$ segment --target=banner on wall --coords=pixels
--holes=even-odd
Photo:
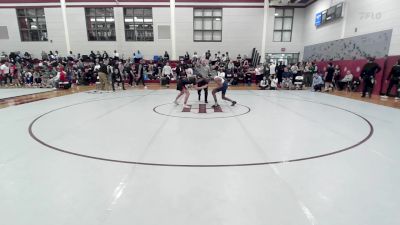
[[[369,56],[372,56],[378,58],[382,58],[388,55],[392,34],[392,29],[383,31],[337,40],[313,45],[305,46],[303,60],[306,61],[317,61],[340,60],[345,60],[364,59]]]

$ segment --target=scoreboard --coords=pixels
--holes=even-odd
[[[342,18],[344,4],[343,2],[330,7],[330,8],[317,13],[315,19],[315,26],[318,27],[322,26],[323,25],[337,20]]]

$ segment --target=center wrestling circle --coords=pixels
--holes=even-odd
[[[197,102],[192,102],[187,103],[192,107],[185,112],[183,112],[183,105],[176,105],[173,103],[167,103],[156,106],[153,109],[154,112],[160,115],[179,118],[198,119],[217,119],[230,118],[240,116],[247,114],[251,111],[250,107],[241,104],[237,104],[233,107],[226,105],[221,105],[221,112],[216,112],[211,106],[211,104],[205,104]],[[201,106],[204,106],[203,113],[201,110]]]
[[[320,105],[348,113],[358,118],[365,123],[366,123],[369,129],[368,134],[363,138],[350,146],[335,150],[327,151],[327,153],[317,154],[305,157],[301,157],[289,159],[249,163],[236,163],[228,164],[230,163],[218,164],[188,164],[184,163],[180,164],[170,163],[161,163],[138,161],[121,160],[105,157],[100,157],[92,155],[79,153],[75,151],[52,145],[43,140],[36,135],[33,129],[36,123],[50,114],[65,109],[89,103],[109,100],[113,99],[98,99],[74,104],[55,109],[47,112],[35,118],[29,126],[28,130],[30,135],[34,140],[50,149],[71,155],[92,159],[117,163],[118,163],[153,166],[178,167],[234,167],[255,166],[286,163],[301,161],[325,157],[329,156],[350,150],[366,142],[374,133],[374,128],[370,121],[358,114],[349,110],[335,106],[323,103],[303,99],[283,98],[281,99],[290,99],[298,101],[308,102],[308,103]],[[176,106],[167,102],[166,104],[155,106],[152,111],[162,115],[163,107],[166,109],[170,109],[171,113],[164,115],[165,116],[181,118],[190,118],[199,119],[195,117],[200,114],[195,112],[185,113],[182,112],[182,105]],[[221,118],[234,117],[242,115],[250,112],[250,108],[242,105],[237,105],[241,112],[237,114],[232,115],[230,110],[235,107],[225,106],[222,108],[229,114],[225,117],[219,116]],[[202,119],[212,119],[217,118],[220,113],[212,112],[208,115],[216,115],[215,117],[205,118]],[[187,114],[187,117],[182,116],[179,114]],[[118,98],[112,98],[117,100]]]

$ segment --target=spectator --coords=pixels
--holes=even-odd
[[[259,85],[259,89],[262,90],[266,90],[268,86],[268,81],[266,77],[264,76],[262,80],[260,81]]]
[[[117,50],[114,50],[114,52],[112,56],[113,59],[115,60],[119,60],[119,52],[118,54]]]
[[[184,61],[187,62],[190,60],[190,57],[188,52],[186,52],[184,56]]]
[[[314,92],[320,91],[321,93],[322,89],[322,88],[324,84],[322,77],[318,74],[316,72],[313,76],[312,91],[316,91]]]
[[[325,85],[325,90],[323,91],[328,92],[331,90],[332,90],[332,84],[334,76],[335,70],[335,68],[334,68],[332,63],[329,63],[328,65],[327,72],[326,70],[324,79]]]
[[[122,89],[125,90],[126,90],[124,86],[124,82],[121,74],[118,68],[116,66],[113,70],[112,77],[112,89],[115,93],[115,83],[119,84],[117,85],[119,86],[121,82],[122,84]]]
[[[100,86],[100,90],[106,91],[104,90],[109,90],[108,84],[107,73],[107,66],[102,62],[101,61],[99,71],[98,71]]]
[[[277,90],[279,80],[278,79],[276,75],[277,74],[274,74],[270,76],[270,89],[273,90]]]
[[[2,76],[2,80],[4,81],[4,85],[8,86],[7,85],[7,80],[8,78],[10,80],[10,84],[12,84],[12,77],[10,75],[10,70],[8,62],[3,62],[5,63],[2,63],[0,67],[0,71]]]
[[[218,76],[225,79],[225,73],[223,68],[220,68],[218,72],[218,75],[216,76]]]
[[[167,51],[165,51],[164,55],[164,59],[165,61],[169,61],[170,59],[170,57]]]
[[[144,88],[148,88],[147,87],[144,80],[145,80],[144,73],[145,69],[144,71],[144,60],[142,59],[141,58],[140,63],[138,67],[138,70],[136,80],[136,86],[139,85],[139,84],[141,81],[144,87]]]
[[[143,58],[143,56],[139,50],[138,50],[136,54],[134,55],[134,59],[135,63],[139,63]]]
[[[282,82],[283,82],[282,84],[283,88],[290,89],[292,88],[293,75],[292,74],[287,67],[284,67],[284,70],[282,74]]]
[[[165,66],[163,68],[162,72],[162,76],[166,83],[165,84],[168,89],[170,85],[170,81],[172,77],[173,73],[172,69],[169,64],[169,62],[167,62]]]
[[[313,72],[311,67],[312,67],[311,63],[307,62],[305,66],[304,67],[304,85],[307,87],[311,87],[312,85],[313,76]]]
[[[349,69],[346,73],[345,77],[338,82],[338,86],[339,90],[343,90],[346,85],[349,89],[351,88],[350,85],[353,80],[353,76],[350,70]]]

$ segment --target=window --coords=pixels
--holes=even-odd
[[[9,39],[8,30],[7,26],[0,26],[0,39]]]
[[[273,41],[276,42],[291,42],[292,37],[293,21],[294,13],[294,9],[282,9],[279,8],[275,9],[275,20],[274,24]]]
[[[115,28],[114,15],[113,8],[86,8],[85,11],[88,36],[88,41],[116,41]]]
[[[29,9],[17,9],[17,17],[20,31],[21,41],[48,41],[48,36],[46,23],[44,11],[44,8],[33,8]]]
[[[194,41],[199,42],[222,42],[222,9],[194,9],[194,18],[193,22],[194,32]]]
[[[291,64],[298,63],[299,61],[299,53],[267,53],[265,59],[266,57],[266,62],[274,62],[275,64],[279,64],[277,63],[281,62],[285,65],[289,65]]]
[[[132,8],[124,8],[125,35],[126,41],[154,41],[153,25],[152,10],[151,8],[144,9]]]

